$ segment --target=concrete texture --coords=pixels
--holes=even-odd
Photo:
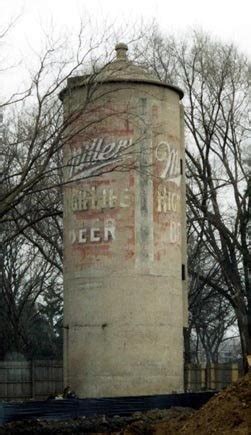
[[[182,264],[186,270],[185,181],[180,167],[184,167],[183,110],[180,101],[182,93],[179,89],[163,84],[126,59],[126,45],[117,46],[117,59],[92,80],[88,76],[69,79],[67,88],[61,93],[65,109],[65,119],[76,117],[67,132],[64,154],[65,163],[64,216],[64,309],[65,347],[64,351],[65,383],[70,385],[80,397],[91,397],[156,394],[183,390],[183,329],[187,321],[186,283],[182,276]]]

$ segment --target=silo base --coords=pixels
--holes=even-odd
[[[76,306],[68,304],[73,311],[65,314],[65,318],[72,319],[65,330],[65,385],[70,385],[79,397],[107,397],[164,394],[183,391],[183,367],[182,300],[177,291],[177,283],[175,293],[168,289],[165,277],[148,276],[142,285],[142,277],[114,277],[103,280],[102,290],[99,288],[86,290],[84,296],[76,282],[74,286]],[[90,314],[95,312],[95,318]]]

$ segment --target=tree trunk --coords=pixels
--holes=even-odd
[[[241,346],[242,351],[243,367],[244,373],[247,373],[248,371],[247,355],[251,355],[251,341],[249,333],[249,328],[247,316],[240,311],[241,310],[236,310],[237,319],[240,336]]]
[[[189,328],[183,328],[184,346],[184,363],[187,364],[191,363],[191,349],[190,342],[191,336],[190,338],[191,333],[191,329]]]

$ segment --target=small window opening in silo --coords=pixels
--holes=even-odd
[[[182,176],[183,174],[183,159],[180,159],[180,172]]]
[[[186,280],[186,269],[184,264],[182,264],[182,281]]]

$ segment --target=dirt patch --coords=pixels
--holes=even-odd
[[[246,435],[251,434],[251,376],[250,373],[229,387],[219,393],[210,400],[199,410],[192,415],[178,421],[178,419],[167,422],[159,422],[156,426],[151,428],[151,434],[162,435],[171,435],[175,434],[186,435],[212,435],[210,434],[227,435],[237,434]]]
[[[144,415],[144,418],[134,422],[126,427],[120,434],[127,435],[131,435],[144,434],[148,435],[155,434],[160,434],[177,435],[189,417],[195,414],[195,410],[188,408],[171,408],[170,410],[166,410],[166,413],[160,410],[152,411],[148,414]],[[154,421],[151,417],[156,411],[156,415],[163,415],[162,418],[159,418]]]
[[[150,433],[157,424],[161,422],[166,422],[170,420],[178,421],[182,421],[195,412],[193,409],[180,407],[163,410],[154,410],[144,413],[138,412],[129,417],[124,417],[116,416],[109,418],[105,416],[100,416],[85,418],[79,418],[74,420],[60,421],[43,421],[38,420],[15,422],[9,423],[0,429],[0,435],[33,434],[55,434],[59,435],[64,434],[127,434],[131,433],[135,434]]]
[[[248,374],[231,386],[220,392],[190,418],[181,430],[181,434],[194,434],[199,433],[207,435],[216,433],[225,435],[234,433],[247,434],[251,434],[251,374]]]

